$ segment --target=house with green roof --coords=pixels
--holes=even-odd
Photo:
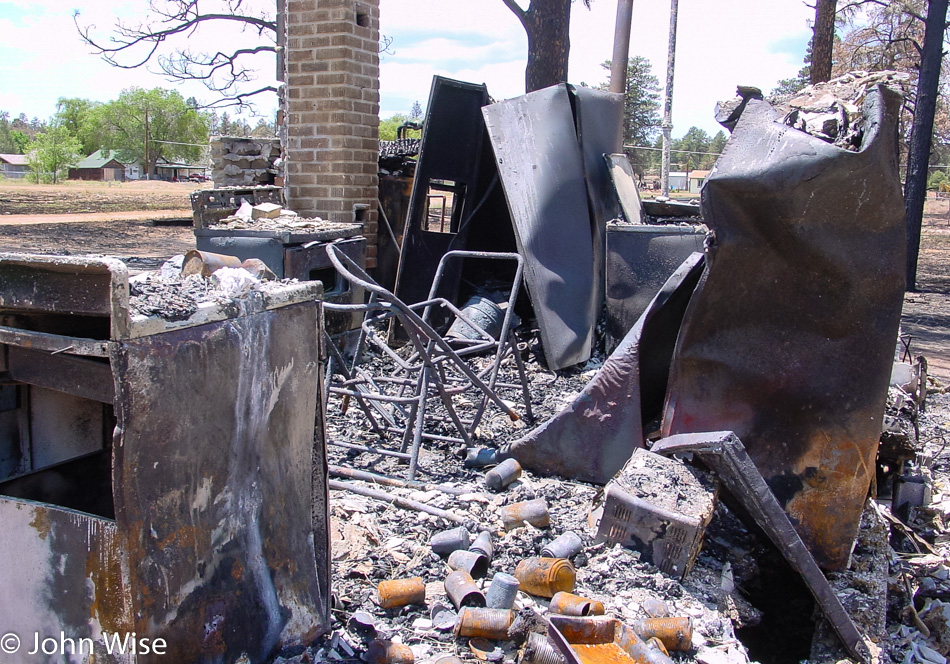
[[[130,179],[136,179],[140,177],[141,169],[138,163],[121,161],[118,157],[118,152],[109,150],[98,150],[81,161],[74,167],[69,168],[68,179],[111,181],[122,181]]]

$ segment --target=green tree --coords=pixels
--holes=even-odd
[[[142,162],[149,177],[155,173],[155,164],[161,158],[171,160],[195,161],[200,158],[203,147],[209,141],[210,115],[199,111],[192,104],[188,104],[178,92],[156,88],[149,90],[130,88],[123,91],[116,100],[103,104],[98,110],[104,135],[102,148],[118,151],[120,159]]]
[[[250,133],[250,136],[257,138],[272,138],[276,136],[276,129],[274,124],[270,123],[262,117],[254,128]]]
[[[623,142],[625,146],[648,146],[659,134],[661,122],[660,111],[660,85],[657,77],[652,74],[650,60],[641,56],[633,56],[628,59],[627,76],[624,101]],[[624,148],[635,171],[642,176],[645,170],[652,166],[653,160],[650,151]],[[609,75],[608,80],[597,87],[606,91],[610,86]],[[610,60],[600,65],[610,73],[612,64]]]
[[[419,120],[423,118],[423,114],[421,105],[417,99],[412,105],[409,116],[411,120]]]
[[[927,189],[934,191],[939,190],[941,185],[950,185],[950,179],[947,174],[945,169],[934,169],[927,181]]]
[[[35,182],[50,180],[55,184],[63,172],[67,167],[76,163],[81,157],[81,145],[78,139],[73,136],[66,127],[59,125],[53,125],[43,132],[37,135],[29,150],[27,160]]]
[[[405,114],[394,114],[388,118],[381,120],[379,126],[379,140],[396,140],[398,136],[398,128],[406,122],[415,121]],[[418,137],[422,134],[416,130],[409,130],[406,137]]]
[[[102,140],[101,117],[96,111],[101,104],[87,99],[73,98],[60,98],[57,102],[54,120],[57,124],[65,127],[80,141],[82,153],[87,156],[99,149]]]
[[[711,169],[718,157],[722,152],[728,140],[728,138],[724,131],[720,130],[711,140],[709,146],[709,152],[714,154],[707,155],[699,167],[702,171]]]
[[[30,138],[24,132],[17,130],[12,130],[10,133],[10,137],[15,147],[14,152],[16,154],[24,154],[27,152],[30,142]]]

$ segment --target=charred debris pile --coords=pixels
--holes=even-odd
[[[609,128],[618,102],[606,93],[561,86],[492,104],[482,86],[435,79],[401,247],[390,300],[413,303],[437,296],[462,306],[415,322],[407,310],[367,316],[360,345],[331,360],[327,425],[332,495],[334,631],[322,645],[283,660],[439,661],[599,662],[613,654],[636,661],[761,662],[817,661],[943,662],[947,653],[945,496],[938,472],[944,395],[926,375],[925,364],[895,361],[903,286],[902,204],[894,159],[893,133],[902,82],[899,75],[856,72],[788,99],[768,100],[747,87],[716,111],[733,136],[705,184],[701,209],[674,201],[640,201],[632,171]],[[450,251],[515,252],[524,258],[523,273],[480,267],[475,255],[454,272],[437,260]],[[451,350],[486,383],[480,386],[460,376]],[[447,330],[454,319],[474,327],[461,345]],[[377,387],[384,380],[416,398],[415,405]],[[486,353],[465,354],[464,346],[491,339]],[[522,290],[508,313],[511,284]],[[419,379],[427,365],[443,377]],[[373,344],[386,338],[392,354]]]

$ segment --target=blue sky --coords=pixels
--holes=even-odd
[[[488,85],[489,93],[498,100],[523,93],[526,38],[519,22],[500,0],[381,0],[381,32],[394,40],[390,51],[381,56],[381,116],[408,111],[414,101],[426,104],[433,73]],[[793,76],[801,66],[810,31],[806,22],[814,13],[800,0],[680,0],[674,92],[673,135],[680,136],[693,124],[713,133],[719,129],[712,117],[715,101],[733,96],[737,84],[761,86],[766,92],[780,79]],[[176,86],[158,75],[141,70],[118,70],[100,61],[78,38],[71,14],[80,8],[80,22],[96,25],[104,34],[117,18],[135,19],[147,5],[147,0],[127,0],[123,2],[68,0],[0,0],[0,110],[46,118],[53,114],[58,97],[80,97],[103,101],[115,98],[124,87],[177,87],[185,97],[210,98],[200,85]],[[616,0],[593,0],[591,11],[578,2],[573,7],[569,80],[594,85],[607,80],[600,64],[611,57]],[[669,22],[669,0],[634,0],[631,54],[650,58],[654,74],[664,82]],[[242,39],[242,35],[209,29],[189,41],[193,45]],[[261,81],[273,79],[271,62],[262,62]],[[262,104],[260,111],[269,115],[275,104]],[[271,5],[275,0],[250,0]]]

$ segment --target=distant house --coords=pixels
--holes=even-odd
[[[155,166],[157,179],[172,181],[182,181],[187,180],[192,176],[201,176],[202,178],[206,176],[207,167],[198,165],[182,163],[171,162],[160,156]]]
[[[671,191],[685,191],[687,187],[687,172],[681,172],[671,171],[669,174],[669,187]]]
[[[14,154],[0,154],[0,175],[6,178],[17,179],[24,178],[29,170],[26,158],[26,155]]]
[[[69,168],[68,179],[111,181],[122,181],[130,179],[138,179],[140,171],[139,165],[135,163],[125,163],[119,160],[117,152],[108,150],[98,150],[81,161],[74,167]]]
[[[710,172],[709,170],[695,170],[689,172],[689,185],[688,189],[690,193],[699,193],[701,188]]]

